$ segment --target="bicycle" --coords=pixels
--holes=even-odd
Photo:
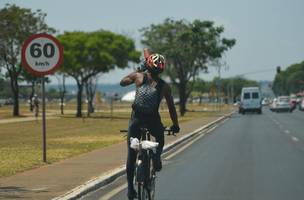
[[[143,126],[144,127],[140,128],[141,132],[141,136],[140,140],[138,140],[137,146],[133,144],[133,149],[136,149],[138,153],[137,155],[135,171],[135,185],[137,185],[137,188],[138,200],[154,200],[155,194],[155,187],[156,173],[153,167],[153,154],[155,154],[155,151],[158,145],[158,143],[152,141],[151,139],[151,135],[148,129]],[[175,136],[174,132],[170,129],[165,129],[164,131],[169,133],[166,135],[173,135]],[[126,130],[120,130],[120,132],[129,132]]]

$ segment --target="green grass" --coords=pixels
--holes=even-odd
[[[130,112],[114,112],[113,116],[108,112],[94,114],[89,118],[75,118],[74,115],[65,115],[57,119],[53,119],[47,120],[47,157],[48,163],[52,163],[108,146],[115,143],[121,142],[125,139],[119,130],[127,128],[130,115]],[[16,123],[0,124],[0,177],[12,175],[22,171],[44,165],[42,161],[42,125],[40,121],[31,121],[29,122],[22,122]],[[185,117],[179,117],[180,123],[202,117],[206,117],[218,115],[218,112],[188,112]],[[171,126],[171,121],[168,112],[161,112],[161,114],[164,125]],[[194,109],[199,109],[203,106],[193,106]]]

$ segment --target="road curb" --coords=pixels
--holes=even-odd
[[[125,165],[123,165],[107,173],[93,179],[79,186],[60,196],[54,198],[51,200],[74,200],[79,198],[97,189],[98,188],[105,186],[126,173],[126,169]],[[182,137],[175,141],[168,144],[164,147],[163,153],[166,153],[178,145],[190,139],[199,134],[203,131],[206,130],[216,124],[231,116],[235,111],[232,112],[227,114],[191,132]]]

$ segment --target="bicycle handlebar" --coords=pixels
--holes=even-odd
[[[164,132],[168,132],[167,136],[168,135],[171,135],[176,136],[176,134],[170,129],[165,129]],[[119,131],[122,133],[126,133],[129,131],[125,129],[124,129]]]

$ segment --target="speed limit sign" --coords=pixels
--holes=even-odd
[[[63,56],[63,49],[61,45],[58,40],[54,37],[50,35],[46,34],[34,34],[27,39],[24,43],[22,49],[22,66],[26,68],[29,72],[35,76],[42,76],[46,75],[53,74],[56,70],[61,65]]]
[[[24,43],[22,47],[22,66],[29,71],[32,75],[37,76],[42,76],[42,129],[43,157],[43,161],[46,162],[46,120],[45,97],[45,80],[44,76],[54,73],[57,68],[61,66],[63,55],[63,49],[61,45],[57,39],[50,35],[46,34],[36,34],[29,37]]]

